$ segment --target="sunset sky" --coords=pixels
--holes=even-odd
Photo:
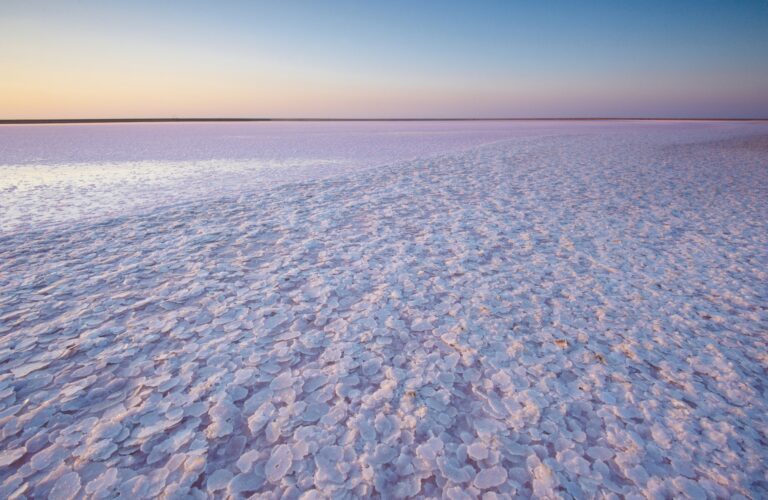
[[[127,1],[123,2],[6,0],[0,1],[0,118],[220,117],[768,117],[768,0],[625,1],[303,1],[252,2],[248,1]]]

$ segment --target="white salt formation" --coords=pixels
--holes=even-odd
[[[325,179],[291,183],[94,222],[9,232],[0,237],[0,498],[350,498],[354,497],[509,498],[765,498],[768,494],[768,125],[654,125],[595,134],[573,125],[573,134],[498,142],[464,151]]]

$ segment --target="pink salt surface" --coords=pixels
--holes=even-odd
[[[56,127],[0,128],[0,173],[41,168],[47,176],[32,188],[6,185],[0,192],[4,223],[0,241],[0,497],[249,497],[260,492],[269,498],[442,497],[622,497],[759,498],[767,496],[768,299],[768,126],[757,123],[641,123],[605,124],[324,124]]]

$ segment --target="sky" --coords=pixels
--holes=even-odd
[[[403,1],[145,1],[0,0],[0,119],[155,117],[334,117],[338,118],[449,117],[768,117],[768,0],[691,0]]]

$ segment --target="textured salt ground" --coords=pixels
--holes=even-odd
[[[768,494],[767,314],[768,300],[768,154],[762,137],[728,138],[710,130],[686,135],[684,141],[661,132],[636,131],[623,134],[520,140],[338,178],[286,185],[256,194],[159,209],[151,213],[63,229],[14,233],[0,238],[0,496],[69,497],[320,497],[611,497],[762,498]]]

